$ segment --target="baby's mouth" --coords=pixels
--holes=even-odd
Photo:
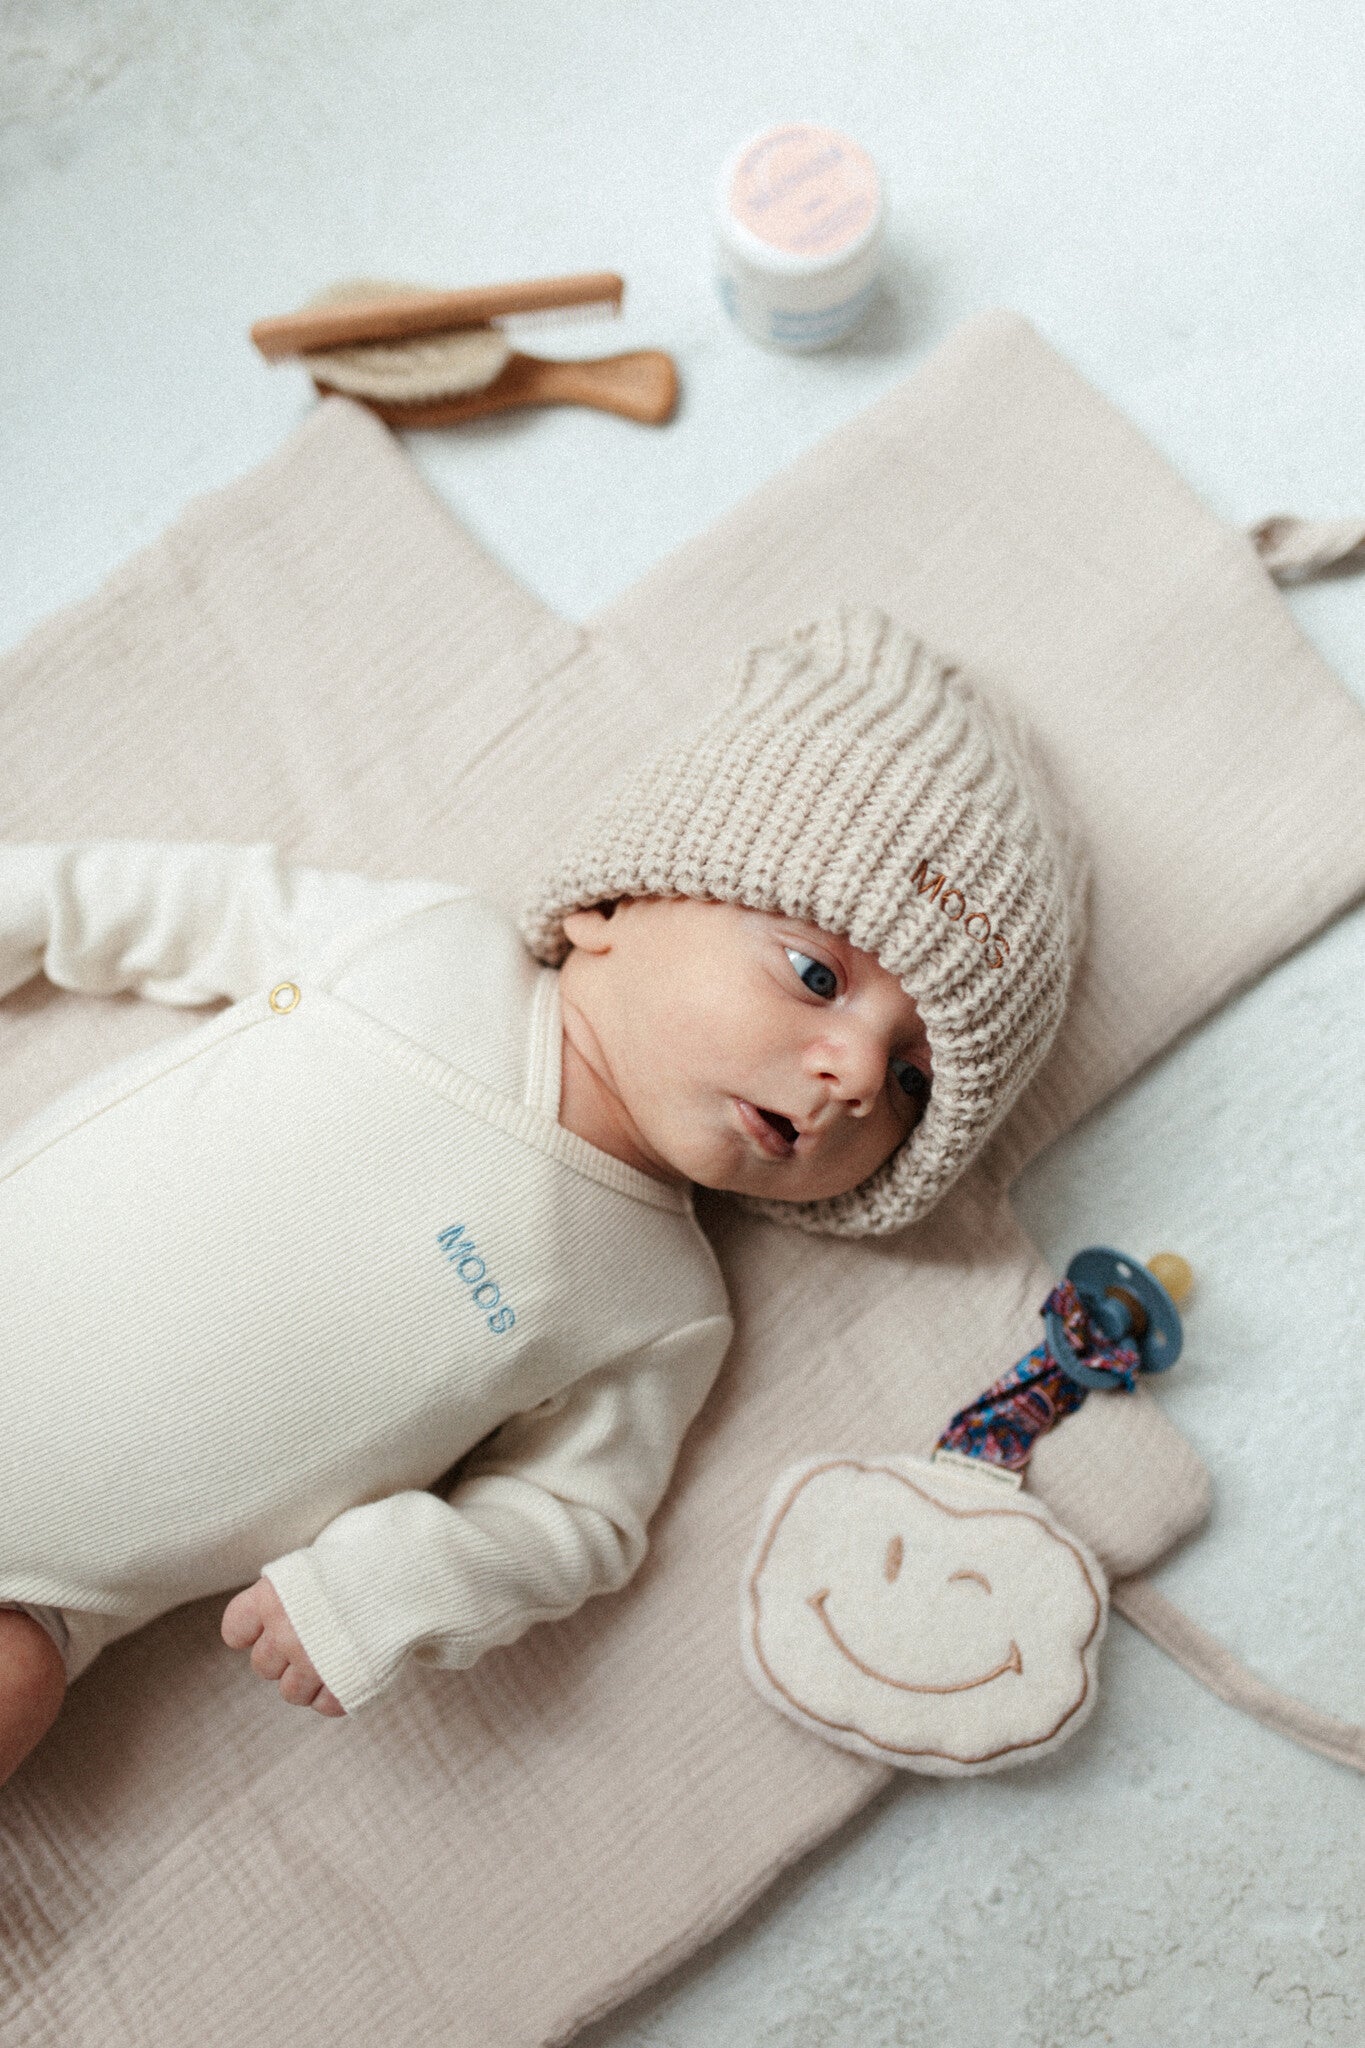
[[[742,1124],[769,1156],[777,1158],[790,1158],[794,1152],[799,1135],[797,1127],[790,1119],[778,1112],[755,1105],[742,1098],[735,1098]]]
[[[779,1113],[760,1107],[758,1112],[788,1144],[794,1144],[798,1134],[795,1125],[787,1118]]]

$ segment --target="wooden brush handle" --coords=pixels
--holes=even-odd
[[[670,417],[677,399],[678,379],[674,360],[661,350],[643,350],[602,358],[566,362],[513,353],[499,376],[483,389],[449,398],[412,402],[358,399],[394,427],[440,427],[516,406],[576,404],[619,414],[645,423],[661,423]],[[318,390],[326,395],[333,388],[315,379]]]
[[[258,320],[249,332],[261,354],[271,361],[313,350],[380,341],[400,340],[447,330],[482,325],[502,316],[607,302],[619,308],[625,285],[616,273],[591,273],[483,287],[382,296]]]

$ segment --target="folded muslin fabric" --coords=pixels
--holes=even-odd
[[[1357,792],[1365,779],[1365,719],[1296,628],[1250,545],[1205,510],[1156,453],[1017,318],[975,320],[895,389],[651,573],[584,631],[561,622],[485,557],[372,419],[340,400],[326,404],[276,457],[188,514],[94,598],[43,627],[3,665],[0,778],[10,836],[267,839],[310,866],[453,878],[514,904],[568,836],[588,793],[703,724],[741,650],[849,601],[904,621],[1030,725],[1094,861],[1090,938],[1054,1052],[989,1147],[938,1208],[902,1237],[848,1243],[781,1229],[717,1201],[704,1205],[737,1320],[736,1343],[692,1431],[633,1584],[458,1674],[416,1674],[352,1725],[284,1709],[217,1641],[218,1602],[192,1605],[113,1646],[76,1686],[46,1744],[0,1799],[0,2039],[6,2048],[130,2048],[185,2039],[230,2048],[283,2026],[306,2048],[448,2038],[455,2013],[463,2048],[523,2048],[560,2039],[697,1948],[887,1781],[884,1767],[817,1743],[754,1696],[737,1656],[736,1589],[762,1501],[779,1469],[810,1453],[895,1445],[922,1455],[983,1378],[1027,1349],[1052,1276],[1010,1214],[1007,1185],[1022,1161],[1365,887]],[[1092,1400],[1038,1446],[1030,1483],[1116,1580],[1142,1569],[1198,1525],[1208,1502],[1203,1464],[1143,1390],[1119,1401]],[[34,982],[0,1012],[5,1118],[17,1119],[82,1071],[196,1021],[149,1005],[63,995]]]

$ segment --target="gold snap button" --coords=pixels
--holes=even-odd
[[[269,997],[270,1007],[278,1014],[286,1014],[296,1008],[301,999],[301,990],[291,982],[282,982],[271,991]]]

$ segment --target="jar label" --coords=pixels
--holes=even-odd
[[[744,152],[733,175],[728,203],[735,218],[756,237],[783,253],[808,257],[834,257],[860,239],[875,218],[879,199],[878,171],[868,154],[849,138],[831,129],[799,124],[775,129],[757,138]]]

